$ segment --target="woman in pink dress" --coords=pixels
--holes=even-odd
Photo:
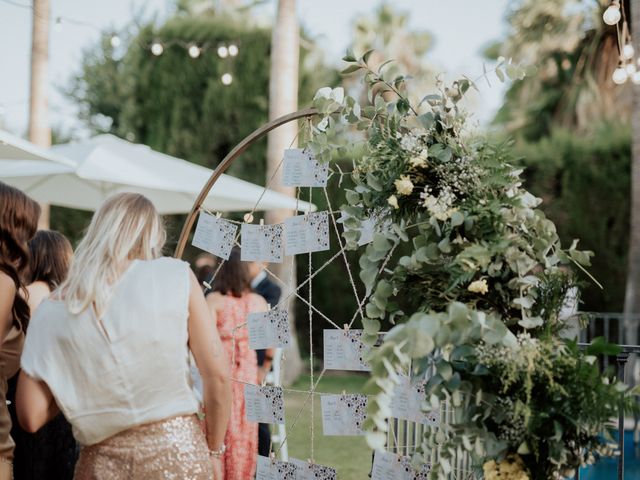
[[[240,261],[240,249],[234,247],[228,260],[223,263],[214,280],[213,292],[207,296],[207,303],[217,319],[217,327],[230,363],[232,383],[232,405],[231,414],[225,437],[226,452],[222,458],[222,467],[225,480],[252,479],[255,473],[258,447],[258,424],[247,420],[245,411],[244,392],[244,383],[258,384],[258,370],[255,350],[249,348],[246,324],[248,314],[267,310],[267,305],[264,299],[251,291],[248,264]]]

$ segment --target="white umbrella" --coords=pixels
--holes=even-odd
[[[85,141],[58,145],[52,148],[53,153],[72,162],[73,167],[58,164],[56,168],[49,166],[49,171],[42,164],[47,162],[22,161],[21,166],[11,161],[0,161],[0,179],[21,189],[39,201],[72,208],[94,210],[112,193],[124,191],[141,193],[151,199],[162,214],[186,213],[190,211],[196,197],[212,173],[209,169],[155,151],[144,145],[134,144],[110,135],[101,135]],[[296,200],[272,190],[222,174],[204,203],[204,207],[216,211],[250,211],[257,205],[257,210],[285,209],[296,209]],[[298,202],[297,210],[306,211],[309,207],[309,203]],[[33,174],[42,168],[41,174]]]
[[[64,164],[73,165],[73,163],[66,159],[55,154],[51,150],[39,147],[34,144],[20,138],[0,129],[0,159],[25,160],[36,160],[53,161]]]

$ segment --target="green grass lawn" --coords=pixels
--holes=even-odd
[[[336,468],[338,478],[342,480],[362,480],[367,478],[371,468],[372,452],[367,446],[364,436],[339,437],[323,435],[320,399],[319,395],[314,395],[315,420],[314,425],[314,461],[318,463]],[[310,457],[311,439],[311,399],[305,404],[307,394],[287,392],[285,396],[286,424],[288,439],[289,456],[307,461]],[[365,375],[344,374],[332,376],[325,374],[317,388],[318,392],[327,393],[361,393],[363,386],[367,379]],[[309,390],[309,377],[302,377],[291,389]],[[303,409],[296,422],[296,417]]]

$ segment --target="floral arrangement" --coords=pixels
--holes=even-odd
[[[414,461],[429,461],[433,450],[439,451],[432,478],[448,478],[459,455],[471,456],[476,472],[486,478],[537,479],[561,478],[599,455],[613,455],[607,424],[629,393],[626,387],[598,369],[593,355],[612,349],[600,342],[586,352],[558,336],[567,325],[559,314],[566,295],[579,284],[576,270],[586,274],[592,252],[578,250],[576,241],[566,249],[561,246],[554,224],[537,208],[541,202],[522,187],[519,169],[510,164],[509,143],[492,143],[465,131],[466,119],[459,102],[474,83],[466,78],[425,97],[419,105],[411,105],[405,93],[406,77],[384,78],[385,63],[375,70],[368,65],[369,52],[358,58],[348,52],[345,74],[362,73],[369,92],[369,104],[363,106],[339,89],[320,89],[314,103],[322,114],[309,145],[318,157],[327,161],[347,143],[354,151],[353,188],[346,192],[348,205],[343,206],[344,237],[349,248],[357,248],[364,223],[374,221],[378,228],[360,258],[360,275],[368,296],[363,339],[373,346],[381,330],[389,330],[381,346],[372,350],[368,431],[369,444],[376,449],[384,446],[391,400],[400,372],[427,379],[424,409],[438,408],[444,404],[451,410],[453,420],[447,429],[429,428]],[[524,77],[525,69],[501,58],[493,71],[499,79]]]

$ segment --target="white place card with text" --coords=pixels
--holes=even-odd
[[[328,163],[318,161],[310,149],[288,149],[284,151],[283,166],[283,185],[287,186],[306,187],[324,187],[327,185],[328,173]]]
[[[290,338],[290,330],[287,309],[272,309],[267,312],[252,313],[248,315],[247,320],[249,343],[250,349],[284,348],[289,344]]]
[[[297,468],[294,464],[258,455],[257,459],[256,480],[297,480],[296,472]]]
[[[363,330],[359,330],[325,329],[323,333],[324,347],[324,368],[331,370],[339,370],[370,371],[371,369],[365,358],[370,348],[362,342]]]
[[[422,410],[422,406],[425,401],[425,380],[416,381],[412,381],[406,376],[402,375],[400,378],[400,384],[395,387],[390,406],[392,417],[418,423],[436,426],[440,424],[440,410],[433,410],[426,412]]]
[[[206,251],[227,261],[234,245],[237,229],[236,225],[228,221],[205,212],[201,210],[192,243],[196,247]]]
[[[431,469],[431,464],[422,464],[417,471],[411,464],[411,457],[399,455],[393,453],[376,451],[374,455],[374,462],[371,475],[372,480],[427,480]]]
[[[353,436],[364,435],[362,428],[366,417],[367,401],[367,396],[362,394],[347,394],[343,395],[322,395],[321,400],[323,431],[325,436]]]
[[[329,235],[329,219],[328,212],[317,212],[306,215],[302,215],[290,217],[285,220],[285,255],[292,255],[327,250],[330,248]]]
[[[241,261],[262,261],[272,263],[281,263],[283,260],[283,224],[265,225],[255,225],[246,223],[241,225]]]
[[[296,466],[295,475],[295,480],[334,480],[337,478],[335,469],[331,467],[307,462],[293,458],[291,458],[290,463]]]
[[[253,422],[275,424],[284,424],[284,415],[283,392],[281,387],[269,386],[245,385],[244,391],[246,415],[248,420]]]

